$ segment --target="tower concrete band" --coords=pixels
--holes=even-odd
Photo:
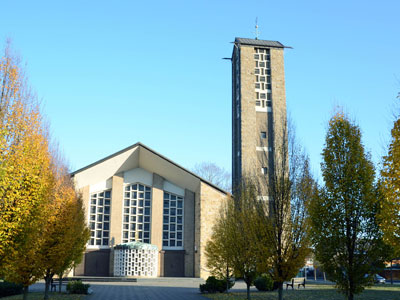
[[[288,47],[276,41],[241,38],[235,38],[232,57],[232,163],[232,181],[233,187],[237,186],[243,177],[266,176],[272,172],[276,147],[283,137],[278,133],[285,131],[286,125],[286,108],[285,85],[283,49]]]

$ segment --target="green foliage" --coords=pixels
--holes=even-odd
[[[88,294],[88,290],[90,286],[89,284],[83,284],[83,282],[79,280],[78,281],[74,281],[68,282],[67,286],[66,287],[67,292],[71,294]]]
[[[273,290],[274,282],[271,277],[267,274],[263,274],[255,279],[254,284],[258,291],[271,291]]]
[[[218,279],[214,276],[209,276],[207,279],[205,284],[200,284],[200,292],[203,293],[207,292],[210,293],[215,293],[219,292],[221,293],[226,291],[226,279]],[[234,284],[234,282],[228,280],[229,284],[229,290]]]
[[[248,290],[252,285],[257,273],[258,252],[256,248],[259,244],[257,240],[260,236],[259,232],[261,227],[259,213],[257,209],[257,200],[256,187],[251,182],[243,183],[243,187],[235,195],[234,199],[229,199],[223,204],[220,217],[213,228],[213,233],[211,239],[206,246],[207,267],[211,269],[211,273],[219,277],[230,277],[232,272],[237,277],[243,278],[247,285]]]
[[[376,218],[379,205],[377,190],[374,184],[374,168],[369,155],[365,152],[361,139],[361,133],[359,127],[353,123],[345,116],[339,113],[330,120],[325,145],[323,152],[322,173],[325,185],[319,191],[314,198],[309,207],[312,226],[312,240],[315,247],[316,258],[320,263],[330,279],[336,283],[338,289],[344,293],[349,299],[353,299],[353,295],[359,293],[370,284],[369,277],[383,266],[382,262],[385,256],[385,252]]]
[[[379,218],[381,228],[384,233],[384,241],[394,249],[394,257],[400,256],[400,217],[399,213],[400,209],[400,193],[399,195],[400,186],[400,118],[394,122],[393,128],[391,131],[392,138],[389,147],[387,155],[383,157],[383,167],[381,171],[380,190],[383,196]]]
[[[23,287],[21,284],[17,284],[9,282],[0,282],[0,298],[3,297],[14,295],[17,295],[22,293]]]

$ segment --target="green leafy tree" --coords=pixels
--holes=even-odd
[[[316,258],[321,264],[323,269],[336,284],[337,288],[346,295],[347,299],[354,300],[354,295],[363,291],[364,287],[372,283],[372,276],[382,265],[384,250],[380,232],[376,218],[379,204],[377,191],[374,185],[374,168],[369,156],[365,151],[361,139],[361,133],[359,127],[348,119],[343,113],[337,113],[330,120],[324,149],[322,153],[323,159],[321,165],[323,178],[325,185],[320,190],[310,205],[310,211],[312,226],[312,238],[315,248]]]
[[[381,177],[379,186],[383,196],[379,218],[381,228],[384,233],[384,241],[394,249],[395,256],[400,256],[400,193],[399,195],[400,187],[400,119],[397,119],[394,123],[393,129],[391,131],[391,140],[387,155],[383,157],[383,167],[381,171]]]

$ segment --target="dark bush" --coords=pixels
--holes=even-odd
[[[78,280],[79,281],[74,281],[68,282],[67,286],[66,287],[67,292],[68,292],[71,294],[88,294],[88,288],[91,286],[88,284],[83,284],[82,281]]]
[[[207,292],[207,285],[205,284],[200,284],[199,289],[200,287],[200,292],[203,293]]]
[[[269,275],[265,274],[262,275],[257,277],[254,282],[255,287],[260,291],[272,291],[274,286],[274,283],[272,279]]]
[[[200,292],[203,293],[207,292],[210,293],[225,292],[226,290],[226,279],[218,280],[215,276],[211,276],[209,277],[208,277],[205,284],[200,284]],[[234,285],[234,281],[229,281],[229,289]]]
[[[279,287],[279,283],[274,281],[273,284],[273,289],[272,290],[274,291],[278,289]]]
[[[0,282],[0,298],[3,297],[15,295],[20,294],[22,294],[23,288],[23,286],[22,285],[9,282]]]

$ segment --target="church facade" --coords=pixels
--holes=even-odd
[[[208,274],[204,249],[207,241],[211,235],[213,225],[218,217],[220,205],[227,197],[227,192],[208,182],[141,143],[138,143],[72,173],[76,187],[82,195],[86,211],[87,221],[91,232],[91,236],[82,263],[74,269],[74,276],[120,276],[124,274],[128,276],[202,277],[206,278]],[[146,245],[151,245],[150,251]]]

